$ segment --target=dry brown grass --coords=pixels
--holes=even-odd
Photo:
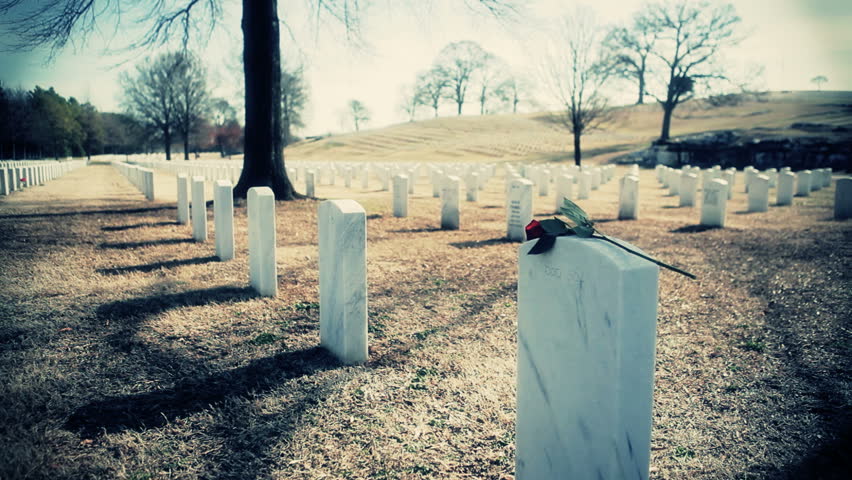
[[[50,183],[0,200],[0,376],[0,478],[302,478],[511,478],[514,469],[515,305],[517,244],[503,242],[502,178],[491,181],[478,204],[463,204],[461,231],[439,231],[439,204],[424,176],[417,184],[408,219],[392,218],[389,193],[320,186],[317,194],[327,198],[356,197],[368,210],[370,363],[357,367],[341,367],[318,348],[316,200],[278,203],[279,297],[258,299],[247,290],[246,216],[243,206],[236,210],[237,260],[225,263],[213,259],[213,243],[191,243],[189,227],[176,225],[172,203],[147,202],[109,166],[93,165]],[[665,271],[661,273],[652,461],[653,479],[730,478],[843,478],[850,466],[850,292],[852,223],[830,221],[833,187],[761,214],[743,214],[746,198],[738,184],[726,229],[694,231],[698,209],[679,207],[645,170],[641,175],[641,221],[615,221],[617,182],[606,184],[583,205],[603,230],[700,276],[695,282]],[[553,197],[536,198],[535,214],[542,217],[552,212]],[[157,181],[164,194],[172,191],[175,178],[158,172]]]

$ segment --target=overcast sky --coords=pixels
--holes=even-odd
[[[636,0],[597,0],[593,1],[535,0],[524,1],[524,16],[506,23],[466,8],[462,0],[410,1],[374,0],[362,15],[363,43],[348,42],[342,29],[331,21],[318,24],[310,11],[310,0],[279,0],[280,18],[288,24],[282,31],[282,57],[293,63],[304,63],[311,95],[303,135],[351,130],[343,112],[349,99],[360,99],[372,112],[373,119],[367,127],[378,127],[406,120],[399,107],[402,87],[413,82],[417,72],[427,69],[441,48],[453,41],[472,40],[503,59],[516,73],[535,80],[540,70],[542,43],[548,39],[542,26],[584,4],[593,10],[601,24],[625,22],[647,2]],[[764,66],[763,86],[771,90],[800,90],[815,89],[810,79],[821,73],[830,79],[823,89],[852,91],[852,0],[733,0],[747,38],[737,47],[724,54],[731,76],[743,76],[756,65]],[[120,111],[121,88],[118,83],[119,73],[130,69],[141,58],[156,52],[146,51],[133,54],[103,55],[103,47],[133,40],[133,29],[124,28],[116,35],[105,18],[98,32],[84,45],[69,46],[51,63],[45,63],[46,51],[0,53],[0,80],[7,86],[31,89],[36,85],[55,88],[59,94],[91,102],[101,111]],[[241,54],[240,1],[226,0],[223,18],[212,37],[193,42],[211,72],[209,82],[216,95],[237,101],[238,59]],[[635,95],[628,86],[613,84],[610,89],[615,103],[630,103]],[[544,91],[538,97],[539,106],[552,104]],[[472,98],[464,111],[473,114],[479,111]],[[454,106],[442,107],[442,114],[452,115]]]

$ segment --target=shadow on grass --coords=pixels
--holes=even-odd
[[[99,244],[99,248],[106,249],[131,249],[138,248],[161,245],[170,245],[186,243],[194,243],[193,238],[182,238],[178,239],[166,239],[149,241],[135,242],[125,242],[103,243]]]
[[[449,245],[459,249],[474,248],[479,248],[488,246],[495,245],[510,243],[522,243],[509,240],[507,237],[500,237],[484,240],[469,241],[459,242],[453,242],[449,244]]]
[[[381,214],[371,214],[366,216],[366,219],[376,219],[383,218],[383,215]]]
[[[91,438],[101,434],[161,427],[177,419],[208,409],[231,397],[243,397],[269,391],[287,380],[310,375],[316,372],[337,368],[340,364],[336,359],[319,346],[309,349],[283,353],[270,357],[254,360],[245,366],[208,376],[184,379],[172,387],[148,392],[106,398],[82,406],[76,409],[65,423],[65,429],[78,432],[85,438]]]
[[[171,293],[111,302],[97,307],[96,314],[98,319],[105,322],[113,320],[119,323],[137,323],[132,319],[145,318],[171,309],[189,306],[199,306],[211,303],[226,303],[247,300],[256,296],[256,292],[248,287],[217,287],[208,289],[194,290],[178,293]],[[129,332],[121,332],[117,335],[124,335]]]
[[[0,215],[0,219],[15,218],[61,217],[83,215],[100,215],[115,214],[119,215],[130,214],[155,212],[167,210],[176,210],[176,206],[164,206],[160,207],[156,207],[132,209],[99,210],[81,211],[76,211],[55,213],[22,214]]]
[[[218,261],[218,257],[213,256],[165,261],[157,262],[148,264],[120,267],[101,269],[96,270],[97,273],[105,275],[119,275],[127,273],[138,272],[146,273],[164,268],[171,268],[188,265],[198,265]]]
[[[721,227],[702,225],[690,225],[671,230],[670,233],[698,233],[710,230],[720,229]]]
[[[111,226],[106,226],[101,228],[102,231],[121,231],[139,228],[151,227],[164,226],[172,226],[180,224],[175,221],[169,221],[167,222],[150,222],[127,225]]]
[[[389,230],[390,233],[423,233],[438,232],[444,230],[438,227],[425,227],[423,228],[409,229]]]

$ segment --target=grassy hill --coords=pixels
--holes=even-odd
[[[409,161],[423,162],[498,161],[558,161],[572,157],[572,141],[568,131],[553,122],[549,113],[534,114],[446,117],[397,125],[358,133],[330,136],[317,141],[304,141],[287,148],[288,159],[312,161]],[[712,108],[703,101],[692,101],[682,105],[675,111],[672,127],[672,136],[715,130],[751,130],[762,135],[813,135],[809,132],[789,128],[794,122],[852,128],[852,92],[808,92],[770,93],[764,101],[747,101],[735,106]],[[617,108],[613,120],[602,129],[583,136],[583,150],[587,160],[603,162],[623,152],[643,147],[658,137],[663,114],[657,104]]]

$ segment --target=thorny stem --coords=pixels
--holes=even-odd
[[[691,279],[696,279],[696,276],[690,273],[673,266],[669,265],[631,249],[621,244],[598,232],[596,232],[598,236],[594,236],[594,238],[598,238],[606,241],[628,252],[647,260],[660,266],[681,274]]]

